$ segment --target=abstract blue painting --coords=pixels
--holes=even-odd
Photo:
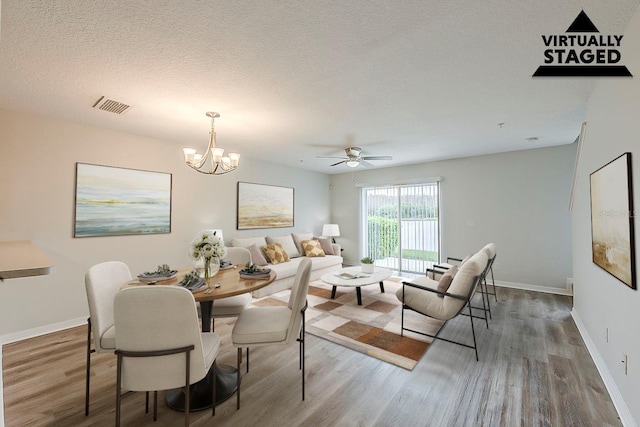
[[[74,237],[87,237],[171,233],[171,199],[172,175],[168,173],[155,172],[115,167],[76,163],[75,221]]]

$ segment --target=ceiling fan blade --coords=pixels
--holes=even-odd
[[[360,165],[367,167],[374,167],[374,165],[362,159],[360,161]]]
[[[342,160],[342,161],[332,164],[329,166],[334,166],[338,165],[342,163],[344,163],[348,160]]]
[[[316,156],[317,159],[345,159],[345,157],[331,156]]]
[[[366,157],[362,157],[362,159],[367,160],[392,160],[392,156],[364,156]]]

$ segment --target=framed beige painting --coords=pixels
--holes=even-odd
[[[252,229],[294,227],[294,188],[243,182],[238,182],[237,195],[237,230]]]
[[[590,174],[592,242],[592,258],[594,263],[631,288],[636,289],[635,247],[634,242],[634,217],[631,166],[631,153],[625,153]]]

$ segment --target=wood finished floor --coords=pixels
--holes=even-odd
[[[472,350],[441,341],[432,345],[413,371],[408,371],[307,334],[306,369],[306,402],[301,401],[297,346],[258,348],[252,351],[251,370],[242,380],[242,408],[236,412],[235,396],[218,406],[216,416],[212,418],[209,411],[192,413],[191,425],[244,426],[605,426],[621,425],[611,400],[570,315],[571,299],[563,296],[498,288],[499,302],[492,305],[493,315],[489,329],[477,321],[480,362],[476,362]],[[79,327],[3,346],[3,371],[6,426],[114,426],[115,412],[115,356],[107,354],[93,355],[92,360],[91,412],[89,418],[84,415],[85,327]],[[123,398],[123,426],[164,426],[183,425],[183,415],[167,408],[159,392],[159,419],[154,425],[151,415],[144,414],[144,393],[139,393]],[[216,329],[224,338],[218,362],[235,366],[235,352],[229,341],[233,319],[216,321]],[[469,318],[461,317],[445,325],[442,336],[471,340]]]

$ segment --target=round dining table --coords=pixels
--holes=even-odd
[[[273,270],[265,277],[246,279],[240,277],[239,272],[244,266],[240,264],[226,269],[219,270],[217,274],[207,280],[207,288],[193,294],[196,301],[200,303],[202,324],[202,332],[211,332],[212,315],[215,308],[214,300],[238,295],[256,290],[268,285],[276,279],[276,274]],[[233,395],[237,389],[237,375],[235,367],[216,363],[216,369],[211,371],[207,376],[198,382],[191,385],[190,394],[190,411],[196,411],[211,408],[212,404],[212,375],[216,375],[216,405],[224,401]],[[174,410],[184,411],[184,391],[180,388],[165,391],[165,403]],[[136,280],[127,283],[122,287],[153,285],[178,285],[185,274],[189,273],[192,269],[180,269],[174,278],[154,283],[147,283]]]

